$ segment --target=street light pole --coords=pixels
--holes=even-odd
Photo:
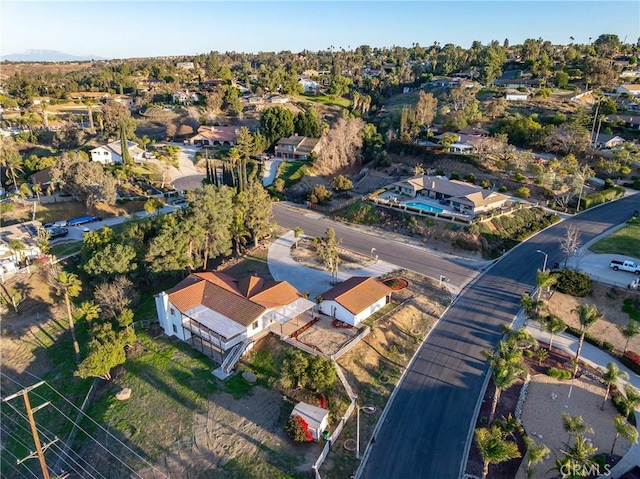
[[[538,249],[536,252],[544,255],[544,260],[542,273],[546,271],[546,267],[548,258],[548,254],[543,251]]]
[[[374,247],[372,247],[370,253],[370,258],[373,258],[373,254],[375,250],[376,252],[376,248]]]
[[[356,440],[356,459],[360,459],[360,446],[359,435],[360,437],[359,425],[360,421],[359,420],[359,413],[360,409],[357,403],[357,396],[354,398],[356,410],[357,423]]]

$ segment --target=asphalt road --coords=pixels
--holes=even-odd
[[[569,224],[575,224],[581,232],[582,245],[607,229],[627,220],[635,210],[640,210],[640,195],[637,194],[581,214],[577,217],[553,226],[512,250],[462,293],[441,319],[420,349],[398,387],[396,395],[370,449],[365,452],[365,461],[357,476],[369,479],[417,478],[438,479],[459,478],[463,470],[479,399],[482,393],[487,367],[481,352],[494,347],[500,337],[499,326],[510,324],[519,308],[519,300],[522,293],[534,288],[536,269],[542,269],[545,256],[535,251],[539,249],[548,254],[548,265],[563,261],[559,245]]]
[[[368,228],[359,228],[338,223],[314,212],[301,208],[294,208],[274,203],[273,209],[275,218],[279,225],[292,230],[296,227],[301,227],[307,235],[319,237],[324,235],[328,227],[333,227],[336,232],[336,236],[342,240],[341,246],[354,251],[367,255],[371,254],[371,249],[375,248],[374,254],[383,260],[437,279],[443,274],[450,280],[450,284],[456,292],[474,278],[482,266],[486,266],[486,262],[475,262],[456,257],[438,255],[418,245],[411,244]]]

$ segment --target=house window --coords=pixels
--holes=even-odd
[[[178,332],[178,330],[176,325],[174,323],[172,326],[173,327],[173,331],[176,335]]]
[[[253,330],[257,329],[258,327],[258,321],[254,321],[256,322],[252,323],[251,328]]]
[[[170,313],[172,316],[175,315],[175,310],[174,308],[170,308]]]

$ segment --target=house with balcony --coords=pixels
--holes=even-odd
[[[275,157],[287,160],[308,160],[312,153],[317,153],[319,146],[319,139],[300,136],[292,136],[290,137],[280,139],[275,147]]]
[[[306,316],[305,320],[313,318],[309,312],[314,306],[313,302],[307,299],[295,288],[285,281],[268,282],[256,276],[249,276],[238,280],[224,273],[212,272],[193,273],[173,288],[154,296],[160,324],[167,336],[175,336],[221,364],[220,371],[223,376],[229,374],[244,352],[258,340],[273,331],[282,334],[288,322],[296,323],[300,316]]]

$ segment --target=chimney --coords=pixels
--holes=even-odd
[[[432,181],[432,183],[431,188],[434,189],[435,189],[435,185],[436,187],[435,182],[436,181]]]

